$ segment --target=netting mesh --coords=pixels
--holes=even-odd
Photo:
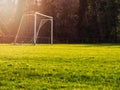
[[[35,19],[34,14],[27,14],[23,15],[23,16],[21,20],[19,28],[15,39],[15,43],[23,43],[21,44],[26,43],[34,43],[34,39],[35,31],[34,33],[35,27],[34,29],[35,25],[36,24],[36,41],[38,43],[50,43],[51,41],[51,23],[49,19],[46,19],[41,16],[37,15],[36,19],[36,23],[35,22]]]

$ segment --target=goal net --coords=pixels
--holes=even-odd
[[[34,43],[32,44],[41,43],[48,43],[53,44],[53,17],[40,13],[36,12],[32,13],[27,13],[22,16],[18,30],[14,41],[15,45],[16,43],[20,44],[18,43],[25,44],[30,44]]]

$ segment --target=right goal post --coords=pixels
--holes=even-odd
[[[50,24],[50,38],[49,36],[50,40],[49,42],[52,44],[53,44],[53,18],[54,17],[50,16],[37,12],[33,12],[35,13],[27,13],[22,16],[19,26],[17,33],[15,37],[14,43],[16,44],[17,43],[32,43],[36,44],[37,42],[37,38],[38,40],[39,33],[43,25],[47,23],[49,20]],[[28,26],[26,26],[22,23],[26,22],[33,23],[31,24],[27,24],[29,23],[25,24]],[[28,30],[24,27],[29,27],[29,30]],[[39,17],[43,17],[41,18],[39,18],[41,20],[38,20],[38,16]],[[30,31],[31,27],[33,27],[32,30],[31,29]],[[26,35],[25,33],[26,31]],[[29,41],[28,39],[29,37]],[[26,30],[23,30],[24,29]]]

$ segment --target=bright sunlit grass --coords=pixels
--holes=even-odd
[[[10,45],[0,45],[0,90],[77,90],[75,89],[82,90],[112,90],[119,90],[120,88],[120,45],[105,44],[103,45],[92,45],[80,44],[74,45],[70,44],[72,45],[35,45],[37,46],[29,45],[16,45],[18,46]]]

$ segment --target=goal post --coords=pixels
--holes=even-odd
[[[16,44],[19,37],[19,35],[22,25],[24,18],[29,16],[33,17],[33,31],[34,29],[33,34],[33,41],[34,45],[36,45],[38,36],[39,36],[39,32],[40,32],[42,26],[48,21],[50,21],[50,43],[53,44],[53,18],[54,17],[50,16],[37,12],[35,12],[31,14],[27,13],[22,16],[18,29],[17,33],[15,37],[14,43]],[[37,21],[38,20],[38,16],[45,17],[43,18],[39,21],[39,25]]]

